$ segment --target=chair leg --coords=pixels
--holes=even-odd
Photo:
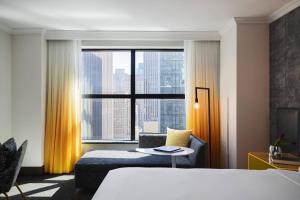
[[[6,194],[8,193],[4,193],[4,194],[6,198],[6,200],[10,200],[10,197]]]
[[[27,198],[20,188],[18,184],[16,183],[15,185],[18,190],[20,193],[23,200],[27,200]]]

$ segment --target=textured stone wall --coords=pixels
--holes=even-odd
[[[300,108],[300,6],[286,15],[270,24],[270,121],[271,143],[277,135],[276,124],[276,114],[277,108]]]

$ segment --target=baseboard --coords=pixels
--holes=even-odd
[[[20,172],[19,174],[22,175],[43,175],[44,173],[44,166],[40,166],[42,167],[21,167]]]

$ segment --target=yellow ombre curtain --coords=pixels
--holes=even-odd
[[[220,124],[219,101],[219,88],[220,54],[220,43],[216,41],[185,41],[184,45],[185,55],[185,74],[186,86],[185,90],[186,108],[186,129],[191,129],[195,135],[208,142],[208,127],[209,123],[208,114],[207,92],[202,90],[198,90],[199,109],[194,109],[195,99],[195,87],[205,87],[210,88],[211,100],[211,105],[210,109],[211,113],[211,167],[217,168],[220,167]]]
[[[68,173],[72,171],[75,163],[81,156],[81,100],[79,86],[79,71],[80,49],[80,42],[76,41],[48,41],[48,52],[47,75],[46,113],[45,124],[44,158],[44,169],[46,173],[51,173],[55,174]]]

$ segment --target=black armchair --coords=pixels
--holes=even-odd
[[[16,182],[23,160],[26,151],[27,143],[27,139],[14,154],[12,157],[7,159],[6,167],[5,170],[1,171],[0,174],[0,193],[4,194],[7,200],[9,199],[7,192],[15,185],[24,200],[27,198],[25,196]],[[14,139],[9,139],[11,140],[7,140],[12,143],[9,145],[15,145]],[[12,156],[10,155],[8,154],[8,156]]]

